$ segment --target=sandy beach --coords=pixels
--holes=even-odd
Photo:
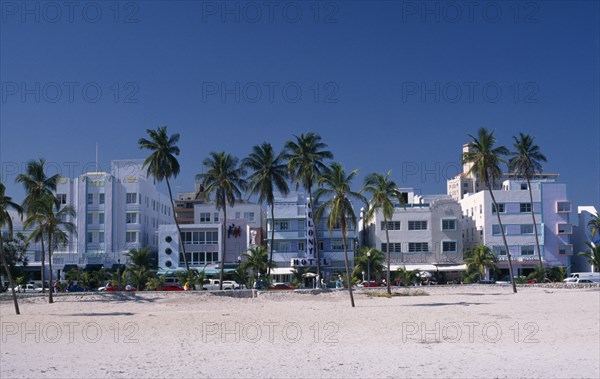
[[[516,295],[504,286],[453,286],[449,287],[422,287],[429,296],[371,297],[364,290],[356,292],[356,308],[352,309],[346,291],[316,294],[276,293],[261,294],[256,298],[233,298],[197,292],[185,293],[93,294],[56,296],[56,304],[48,305],[45,298],[35,296],[20,300],[22,316],[16,316],[8,297],[0,303],[1,329],[0,360],[0,378],[110,377],[114,378],[137,377],[385,377],[564,378],[600,378],[600,292],[598,288],[576,289],[521,287]]]

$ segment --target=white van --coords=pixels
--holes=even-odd
[[[567,278],[563,280],[563,282],[568,283],[589,283],[588,281],[592,282],[593,283],[600,283],[600,272],[576,272],[578,273],[573,273]]]

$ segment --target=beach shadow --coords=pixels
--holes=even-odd
[[[410,306],[423,307],[428,307],[447,306],[457,305],[462,306],[481,305],[490,304],[488,303],[467,302],[458,302],[454,303],[437,303],[417,304],[413,304]]]
[[[100,313],[96,313],[90,312],[88,313],[79,313],[67,314],[64,316],[133,316],[134,314],[135,313],[129,312],[116,312]]]

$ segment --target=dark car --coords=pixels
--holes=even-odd
[[[269,288],[272,290],[293,290],[296,288],[292,286],[284,283],[275,283]]]
[[[67,292],[84,292],[85,290],[84,288],[77,284],[72,284],[67,287]]]
[[[184,291],[184,288],[181,286],[177,284],[167,284],[163,286],[158,288],[157,290],[160,291]]]

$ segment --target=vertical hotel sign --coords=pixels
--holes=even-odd
[[[306,239],[307,237],[306,246],[306,258],[311,259],[315,259],[315,230],[313,218],[314,214],[312,204],[309,198],[307,199],[306,214]]]

